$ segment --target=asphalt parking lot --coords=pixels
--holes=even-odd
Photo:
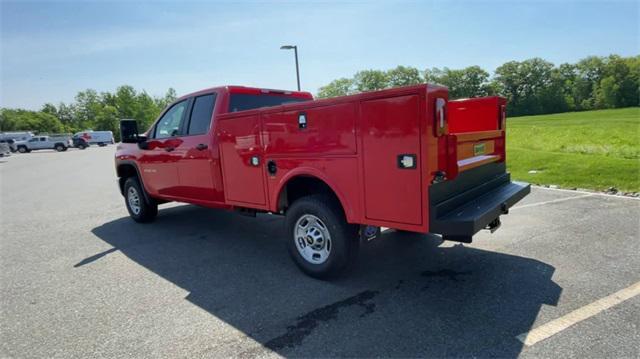
[[[529,346],[517,337],[565,317],[640,281],[640,200],[537,188],[503,219],[503,227],[494,234],[480,233],[471,246],[441,242],[437,236],[409,235],[390,231],[361,249],[359,261],[349,276],[333,282],[321,282],[302,275],[289,259],[282,236],[282,219],[264,214],[254,218],[187,205],[170,204],[163,207],[155,224],[141,225],[130,220],[116,186],[113,162],[114,146],[61,153],[47,151],[18,155],[0,160],[1,204],[0,270],[1,288],[1,357],[190,357],[264,356],[329,357],[632,357],[640,357],[640,296],[634,296],[565,327]]]

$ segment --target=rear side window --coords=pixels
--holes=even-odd
[[[286,96],[282,95],[260,94],[231,94],[230,99],[229,112],[234,112],[266,107],[281,105],[287,103],[308,101],[309,99]]]
[[[196,97],[193,104],[188,130],[188,135],[193,135],[204,134],[208,132],[210,126],[215,100],[215,94]]]

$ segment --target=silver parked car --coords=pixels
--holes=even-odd
[[[4,142],[0,142],[0,157],[10,156],[11,154],[11,149],[8,143]]]
[[[54,149],[59,152],[64,151],[73,146],[72,141],[70,136],[66,136],[35,136],[27,141],[17,141],[16,145],[18,152],[23,153],[31,152],[33,150],[50,149]]]

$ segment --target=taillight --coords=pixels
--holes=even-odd
[[[436,132],[436,136],[440,136],[446,134],[447,132],[446,109],[446,100],[442,98],[437,98],[435,105],[435,117],[436,125],[435,123]]]
[[[500,106],[498,128],[501,129],[505,129],[506,127],[506,108],[505,104]]]

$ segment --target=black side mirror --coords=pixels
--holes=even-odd
[[[140,143],[138,129],[136,120],[126,119],[120,120],[120,125],[121,143]]]

